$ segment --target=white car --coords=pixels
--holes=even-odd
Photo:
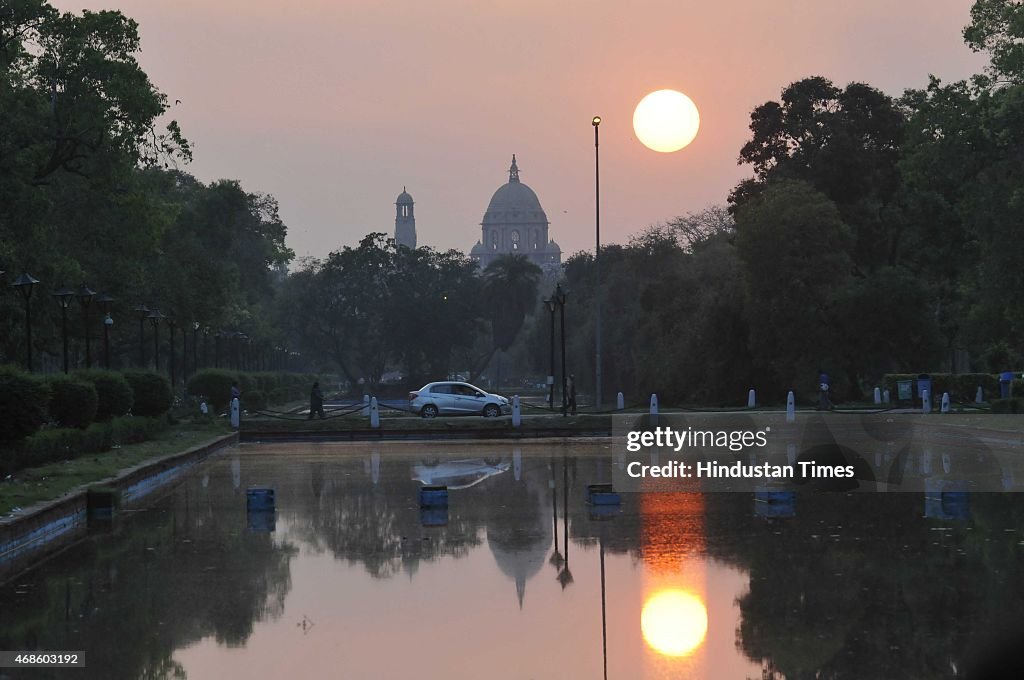
[[[412,480],[418,481],[427,486],[436,485],[447,486],[449,490],[457,490],[469,488],[478,484],[490,477],[506,472],[510,466],[509,462],[502,460],[492,463],[485,459],[468,459],[440,462],[434,465],[418,464],[412,467]]]
[[[412,410],[425,418],[433,418],[439,415],[481,415],[485,417],[495,417],[512,412],[508,398],[486,392],[468,383],[446,381],[429,383],[416,391],[410,392],[408,396]]]

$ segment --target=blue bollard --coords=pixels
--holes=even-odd
[[[423,486],[419,492],[419,501],[421,508],[446,508],[448,505],[448,490],[447,486]]]

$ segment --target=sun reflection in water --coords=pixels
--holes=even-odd
[[[708,626],[707,610],[704,604],[697,596],[682,590],[673,589],[659,591],[645,602],[641,615],[641,629],[645,640],[650,647],[663,655],[677,657],[688,656],[704,641]]]

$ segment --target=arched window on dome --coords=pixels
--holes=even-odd
[[[498,231],[492,231],[491,238],[491,246],[492,250],[497,250],[498,246]]]
[[[536,251],[539,247],[539,232],[534,229],[532,239],[532,249]]]
[[[517,230],[513,230],[511,233],[511,246],[512,250],[520,250],[520,232]]]

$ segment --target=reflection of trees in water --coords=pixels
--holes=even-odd
[[[707,497],[708,551],[714,556],[750,571],[750,589],[739,601],[742,617],[738,642],[746,655],[764,665],[766,677],[821,678],[961,677],[974,656],[1007,631],[1020,631],[1024,595],[1019,534],[1003,530],[1024,525],[1024,499],[1016,495],[976,494],[971,497],[973,522],[941,529],[942,524],[921,519],[923,498],[919,494],[799,495],[797,516],[771,525],[751,516],[747,494],[720,494]]]
[[[422,561],[431,561],[445,555],[461,557],[481,542],[478,534],[481,524],[480,513],[455,502],[449,509],[447,526],[424,528],[418,500],[420,483],[411,479],[409,458],[383,458],[380,462],[379,484],[372,485],[360,459],[341,459],[316,462],[308,465],[303,489],[292,495],[295,506],[289,512],[297,536],[315,550],[328,551],[337,558],[360,564],[374,577],[386,578],[403,571],[413,575]]]
[[[210,636],[225,645],[245,645],[256,621],[280,616],[290,586],[290,560],[296,550],[288,545],[275,544],[270,535],[247,532],[244,503],[228,496],[226,505],[211,507],[211,498],[195,478],[154,510],[138,513],[117,527],[114,534],[90,540],[50,560],[46,565],[0,589],[0,649],[86,650],[87,668],[73,672],[82,678],[183,678],[181,667],[171,659],[174,651]],[[34,669],[33,678],[66,677],[69,671]]]

